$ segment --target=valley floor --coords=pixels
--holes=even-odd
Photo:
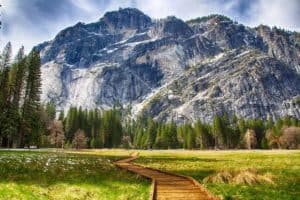
[[[165,171],[173,172],[193,177],[205,186],[212,193],[224,199],[268,199],[277,200],[275,199],[293,200],[300,199],[300,150],[259,150],[245,151],[241,150],[233,151],[197,151],[175,150],[124,150],[114,149],[112,150],[91,150],[75,151],[53,152],[53,150],[37,151],[0,151],[0,199],[122,199],[148,199],[150,191],[150,182],[135,175],[118,169],[113,165],[113,161],[126,157],[132,152],[138,152],[140,156],[135,162],[141,165],[147,166]],[[272,178],[273,183],[259,183],[251,185],[244,184],[222,183],[204,183],[203,179],[208,176],[213,175],[221,171],[237,171],[250,169],[260,174],[264,174],[268,173]]]

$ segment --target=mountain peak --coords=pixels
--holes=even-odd
[[[132,28],[137,29],[142,29],[148,27],[151,23],[152,21],[150,17],[146,15],[141,11],[135,8],[120,8],[119,10],[115,11],[108,12],[104,14],[103,18],[99,19],[105,22],[108,26],[114,29]]]
[[[266,27],[256,28],[245,27],[222,15],[212,15],[196,19],[191,23],[185,22],[173,16],[162,19],[152,19],[136,8],[126,8],[115,11],[108,12],[97,22],[89,24],[77,24],[62,31],[51,41],[38,46],[41,55],[42,65],[41,69],[43,84],[41,99],[45,102],[54,101],[60,109],[67,109],[71,106],[81,106],[85,108],[92,108],[97,107],[103,109],[111,107],[117,103],[125,107],[129,104],[133,117],[150,115],[158,120],[167,121],[174,120],[178,122],[201,120],[210,122],[214,114],[235,113],[239,116],[247,118],[266,118],[270,116],[274,118],[288,114],[299,118],[300,107],[295,107],[294,100],[300,96],[299,35]]]

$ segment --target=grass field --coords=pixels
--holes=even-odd
[[[80,200],[99,199],[108,200],[113,199],[130,200],[147,199],[150,191],[150,182],[134,175],[118,169],[114,166],[112,162],[121,156],[98,155],[86,154],[86,155],[66,153],[40,152],[24,152],[0,151],[0,200],[7,200],[13,199],[18,200],[44,200],[48,199],[59,200],[64,199],[69,200],[73,199]]]
[[[137,163],[154,168],[186,175],[193,177],[201,183],[203,183],[203,179],[208,176],[223,170],[236,171],[251,169],[256,171],[260,174],[270,173],[273,177],[274,184],[256,184],[252,185],[242,184],[204,184],[212,193],[219,196],[223,199],[233,199],[240,200],[244,199],[255,200],[293,200],[300,199],[300,151],[153,151],[151,152],[143,151],[139,153],[141,156],[137,161]]]
[[[0,151],[0,199],[119,199],[147,199],[150,191],[150,182],[140,178],[134,175],[115,168],[112,161],[128,155],[134,151],[118,150],[93,150],[89,151],[74,151],[62,153],[40,152],[20,152]],[[300,199],[300,151],[192,151],[170,150],[161,150],[157,151],[139,151],[140,157],[136,162],[143,165],[163,170],[191,176],[202,183],[204,178],[223,170],[237,171],[247,169],[254,169],[258,174],[270,173],[275,184],[256,184],[252,185],[240,184],[204,184],[212,193],[219,196],[224,199],[231,199],[240,200],[244,199],[267,200],[295,200]]]

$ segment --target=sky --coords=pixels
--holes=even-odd
[[[0,0],[1,7],[0,9],[2,25],[0,32],[0,46],[1,50],[8,41],[12,42],[14,54],[23,44],[27,52],[31,50],[34,45],[53,39],[58,32],[67,27],[75,24],[80,21],[86,23],[98,21],[103,16],[105,12],[127,7],[134,7],[139,9],[152,18],[163,18],[171,15],[186,20],[211,14],[223,14],[240,23],[253,27],[262,24],[279,27],[293,31],[300,31],[300,0]]]

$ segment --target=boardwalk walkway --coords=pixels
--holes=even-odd
[[[148,178],[152,180],[152,193],[149,200],[217,200],[217,198],[212,196],[207,190],[191,177],[183,176],[169,173],[150,168],[144,167],[131,162],[136,159],[138,155],[134,155],[129,158],[122,160],[118,161],[115,163],[118,167],[132,172]]]

